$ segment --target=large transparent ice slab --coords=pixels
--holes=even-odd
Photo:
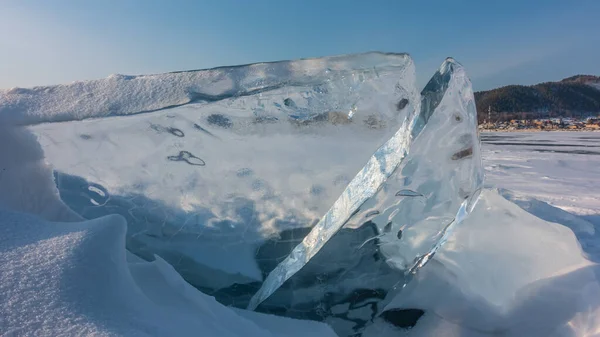
[[[14,119],[20,123],[53,122],[29,126],[39,139],[48,162],[54,167],[61,198],[85,219],[112,213],[122,214],[128,221],[127,249],[149,260],[156,253],[175,266],[189,282],[208,292],[249,284],[255,287],[279,260],[279,256],[268,256],[258,261],[255,255],[268,240],[280,238],[285,230],[310,229],[328,210],[350,181],[378,148],[414,119],[419,100],[412,59],[406,54],[369,53],[356,55],[250,65],[200,71],[136,77],[113,76],[105,80],[62,86],[3,92],[0,101],[12,103],[0,106],[0,115],[22,110],[23,117]],[[79,121],[82,117],[103,117]]]

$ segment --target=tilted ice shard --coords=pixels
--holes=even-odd
[[[349,229],[364,227],[365,223],[376,229],[371,238],[366,239],[365,244],[375,239],[379,252],[393,269],[402,271],[409,277],[427,262],[443,242],[449,231],[469,213],[477,199],[483,182],[483,171],[481,162],[474,100],[470,82],[462,66],[452,59],[447,59],[422,92],[421,109],[409,129],[402,129],[375,154],[349,185],[333,207],[283,262],[274,269],[250,303],[250,307],[254,308],[273,293],[304,266],[311,263],[310,259],[316,255],[321,265],[329,263],[333,271],[341,265],[334,259],[316,254],[342,226]],[[392,287],[404,284],[408,278],[400,278],[386,290],[388,297],[393,295]],[[360,287],[381,287],[381,283],[374,279],[365,281]],[[340,303],[329,303],[322,310],[326,311]],[[386,147],[400,135],[402,141]],[[413,140],[406,156],[409,138]],[[379,167],[373,163],[386,163]],[[349,293],[357,288],[345,290]],[[364,249],[362,244],[356,250]],[[291,289],[298,292],[302,289]]]
[[[380,249],[394,267],[412,272],[424,264],[435,252],[453,226],[461,222],[474,207],[483,184],[484,173],[481,161],[480,146],[477,125],[477,114],[471,84],[462,66],[450,57],[442,65],[421,93],[421,110],[412,133],[414,138],[409,154],[392,177],[386,181],[379,195],[375,196],[363,210],[376,209],[380,214],[370,219],[382,230],[387,226],[387,232],[382,235]],[[417,195],[397,194],[393,195],[394,191],[416,191]],[[361,214],[356,214],[356,223],[359,223]],[[351,219],[347,225],[351,225],[355,222]]]

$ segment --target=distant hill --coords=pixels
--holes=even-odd
[[[600,114],[600,77],[589,75],[576,75],[557,82],[547,82],[529,86],[511,85],[487,91],[475,92],[475,98],[480,122],[488,118],[488,109],[491,109],[491,121],[514,119],[526,119],[561,116],[566,117],[584,117],[590,114]]]

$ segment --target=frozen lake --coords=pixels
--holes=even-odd
[[[581,215],[596,223],[600,222],[600,193],[600,132],[525,132],[489,133],[481,133],[483,159],[486,172],[486,186],[503,188],[547,202],[555,206],[576,214]]]

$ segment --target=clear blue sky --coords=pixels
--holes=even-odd
[[[155,73],[257,62],[369,51],[409,52],[416,62],[420,85],[424,84],[445,57],[452,56],[464,64],[477,90],[509,84],[531,84],[543,81],[556,80],[579,73],[600,75],[600,0],[467,0],[463,1],[377,0],[343,1],[339,0],[188,0],[1,0],[0,5],[0,88],[66,83],[76,80],[103,78],[113,73],[130,74]]]

